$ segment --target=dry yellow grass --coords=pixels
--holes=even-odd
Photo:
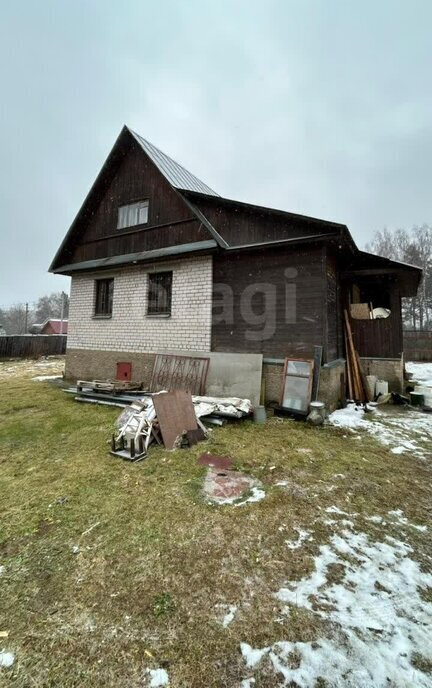
[[[425,523],[430,519],[431,473],[428,462],[392,454],[366,436],[360,444],[335,428],[313,428],[289,420],[271,419],[264,427],[245,422],[212,431],[210,440],[189,450],[170,452],[155,447],[146,461],[133,465],[110,457],[107,444],[118,409],[79,405],[54,385],[29,380],[30,371],[0,378],[0,564],[6,568],[0,579],[0,629],[10,632],[1,645],[16,655],[11,669],[0,669],[0,686],[73,688],[77,687],[132,688],[146,685],[145,668],[166,667],[174,688],[229,688],[238,686],[245,673],[239,646],[241,640],[260,647],[280,639],[309,641],[320,637],[321,627],[315,616],[302,609],[294,609],[289,619],[274,622],[279,604],[273,593],[288,579],[296,580],[310,570],[319,545],[327,541],[332,529],[322,521],[323,509],[332,505],[367,516],[401,508],[412,522]],[[200,495],[205,470],[195,460],[205,450],[234,457],[238,466],[260,480],[266,488],[266,499],[238,508],[209,506]],[[288,550],[285,541],[296,537],[294,527],[314,531],[314,539],[297,550]],[[426,561],[428,551],[415,530],[409,537],[418,561]],[[229,603],[239,607],[233,622],[225,629],[220,622]],[[278,685],[274,676],[263,671],[257,676],[256,688]],[[380,537],[379,526],[364,521],[364,528]],[[278,481],[287,481],[287,486],[275,486]]]

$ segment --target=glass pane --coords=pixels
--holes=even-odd
[[[285,380],[284,394],[283,398],[282,407],[300,411],[307,411],[309,403],[309,378],[302,378],[287,376]]]
[[[287,370],[287,374],[309,376],[310,374],[311,367],[309,362],[289,360]]]
[[[118,209],[118,227],[119,229],[123,228],[127,226],[127,206],[123,206]]]
[[[136,221],[137,209],[135,204],[133,204],[129,206],[128,205],[127,224],[126,226],[132,226],[136,224]]]
[[[138,213],[138,224],[142,224],[147,223],[148,219],[148,203],[144,203],[146,204],[139,204]]]

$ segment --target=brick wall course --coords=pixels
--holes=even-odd
[[[126,352],[155,352],[169,348],[188,350],[210,351],[211,342],[212,286],[212,257],[204,256],[146,266],[129,267],[113,271],[73,276],[72,281],[69,317],[68,350],[90,350]],[[172,308],[171,317],[154,317],[146,315],[148,286],[148,272],[173,270]],[[102,277],[114,277],[113,313],[111,318],[94,318],[94,280]]]

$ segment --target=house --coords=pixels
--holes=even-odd
[[[36,323],[31,326],[29,330],[32,334],[36,334],[53,335],[63,334],[67,335],[68,327],[68,320],[64,319],[63,320],[59,319],[49,318],[42,323]]]
[[[287,356],[302,358],[313,356],[315,345],[323,346],[320,395],[334,407],[344,394],[344,311],[359,303],[387,309],[390,317],[378,319],[352,319],[353,335],[367,371],[388,380],[392,389],[400,389],[403,382],[403,355],[401,297],[415,295],[421,275],[420,269],[359,250],[346,225],[224,198],[160,150],[125,125],[49,268],[51,272],[72,276],[66,368],[67,378],[113,378],[119,361],[131,362],[133,378],[149,384],[156,351],[262,353],[266,400],[279,399],[283,359]]]
[[[68,319],[62,319],[64,320],[51,318],[48,319],[41,325],[40,334],[53,335],[57,335],[62,334],[67,335],[68,331]]]

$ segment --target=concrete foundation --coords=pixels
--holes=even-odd
[[[404,360],[402,356],[401,358],[361,358],[361,362],[366,375],[376,375],[378,379],[387,381],[389,385],[389,391],[394,392],[403,393],[404,389]]]
[[[78,379],[88,380],[97,379],[115,379],[117,370],[117,362],[130,362],[132,365],[132,381],[137,382],[142,382],[145,388],[150,386],[155,357],[156,355],[152,353],[135,353],[115,351],[85,350],[87,349],[67,349],[66,357],[65,378],[74,382]]]
[[[210,362],[205,393],[209,396],[236,396],[242,398],[248,398],[255,406],[260,403],[262,368],[262,354],[241,354],[230,353],[166,350],[161,353],[203,357],[210,357]],[[67,349],[65,377],[70,380],[85,379],[116,379],[117,362],[130,362],[132,366],[132,382],[143,382],[145,388],[149,388],[156,354],[152,353],[139,353],[77,349]]]
[[[256,354],[228,354],[213,352],[182,352],[168,349],[165,353],[207,356],[211,359],[208,379],[207,394],[214,396],[237,396],[250,399],[255,406],[260,400],[261,363],[263,356]],[[142,382],[145,388],[150,386],[155,357],[155,353],[127,353],[119,351],[108,351],[77,349],[67,349],[65,377],[70,380],[85,379],[115,379],[116,375],[117,362],[123,361],[132,363],[132,381]],[[324,402],[329,412],[341,407],[345,396],[345,360],[339,359],[321,367],[318,399]],[[375,375],[380,379],[388,381],[390,391],[402,393],[404,389],[404,381],[403,377],[404,365],[403,359],[361,358],[365,375]],[[265,403],[280,402],[284,363],[282,359],[273,359],[273,363],[265,362],[262,366],[262,377],[264,384]]]

